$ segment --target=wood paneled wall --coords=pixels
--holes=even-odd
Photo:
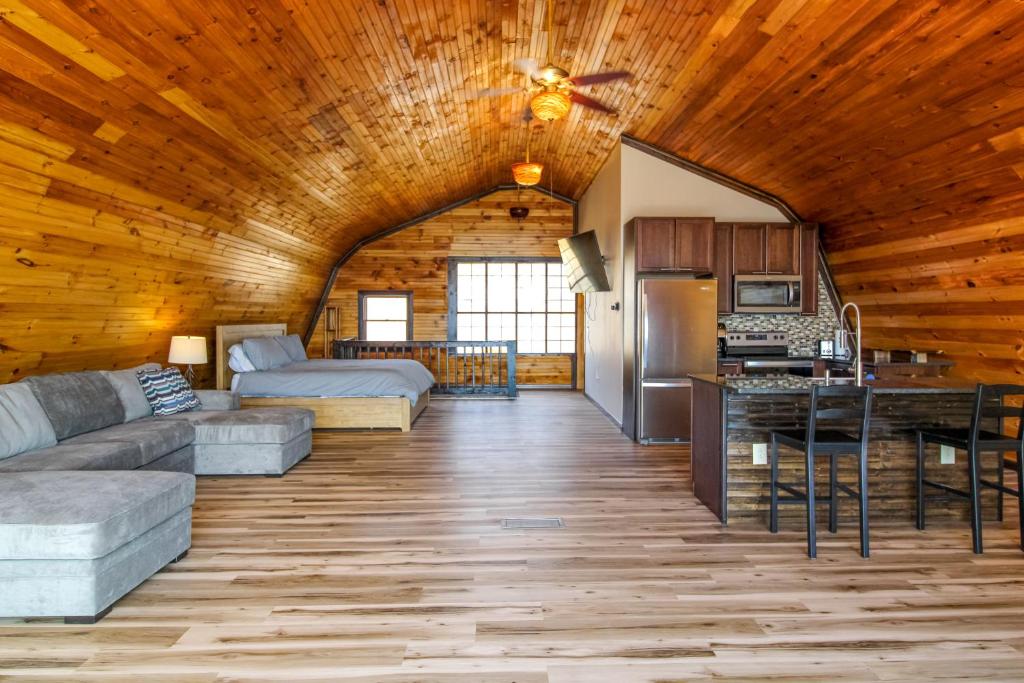
[[[632,81],[584,89],[621,111],[613,118],[576,106],[566,120],[533,131],[533,152],[561,195],[580,197],[623,132],[785,198],[806,220],[819,222],[843,297],[864,303],[867,343],[945,349],[959,364],[956,373],[986,379],[1015,379],[1024,374],[1024,296],[1019,277],[1024,215],[1024,14],[1020,0],[951,1],[947,0],[639,0],[629,3],[588,0],[555,3],[554,35],[547,36],[543,1],[405,0],[369,3],[316,0],[262,0],[257,3],[138,0],[0,0],[0,381],[36,372],[128,364],[162,357],[171,332],[212,335],[214,323],[281,320],[302,332],[334,260],[362,238],[509,180],[509,164],[522,156],[528,128],[520,124],[524,94],[482,99],[478,91],[526,84],[511,66],[519,57],[543,57],[551,40],[556,62],[576,74],[616,68],[634,72]]]
[[[804,219],[822,224],[824,246],[842,298],[862,305],[865,345],[943,351],[956,362],[955,375],[989,381],[1024,381],[1024,76],[1024,5],[1010,0],[968,3],[933,0],[852,0],[840,3],[776,0],[729,2],[730,20],[719,20],[684,61],[685,91],[665,92],[676,101],[662,113],[634,121],[627,130],[637,137],[776,194],[797,210]]]
[[[905,348],[944,351],[947,359],[957,362],[952,374],[982,381],[1024,383],[1024,183],[1007,168],[1002,179],[990,173],[990,180],[1005,183],[1007,194],[970,202],[970,211],[948,216],[943,210],[930,216],[925,208],[893,210],[891,214],[833,226],[827,233],[830,262],[844,299],[859,303],[863,316],[865,345],[887,348]],[[1008,206],[999,205],[1012,196],[1019,198]]]
[[[358,291],[363,290],[411,290],[414,294],[414,338],[421,340],[447,340],[448,310],[447,273],[448,257],[471,257],[518,256],[555,257],[559,255],[557,239],[573,234],[573,209],[569,204],[532,190],[501,190],[367,245],[355,254],[340,270],[327,305],[340,307],[340,337],[358,336]],[[571,358],[564,355],[521,355],[517,356],[517,381],[522,384],[569,384],[571,380]],[[320,320],[310,341],[309,352],[311,357],[323,356],[324,322]],[[531,214],[522,221],[512,220],[507,211],[512,205],[527,206]]]

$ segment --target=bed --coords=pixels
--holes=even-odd
[[[270,370],[236,373],[228,365],[228,349],[248,338],[287,335],[286,324],[221,325],[216,328],[217,388],[239,394],[242,407],[299,407],[311,410],[315,413],[315,429],[397,429],[409,432],[413,423],[428,405],[430,388],[434,380],[429,371],[414,360],[347,360],[319,359],[297,362]]]

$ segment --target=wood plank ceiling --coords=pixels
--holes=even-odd
[[[372,2],[313,0],[0,0],[0,381],[35,372],[160,360],[171,332],[208,334],[216,323],[279,319],[304,330],[334,259],[360,238],[505,181],[525,144],[522,95],[474,100],[477,90],[523,83],[511,66],[516,57],[545,55],[544,6],[535,0],[383,0]],[[946,0],[585,0],[555,3],[556,61],[575,73],[622,67],[637,74],[633,82],[595,88],[592,92],[622,111],[618,119],[575,108],[569,119],[534,132],[535,157],[548,163],[555,191],[579,198],[623,131],[770,191],[825,227],[825,240],[843,296],[864,303],[870,341],[947,348],[968,375],[993,376],[1024,372],[1024,301],[1017,251],[1024,236],[1024,4],[1013,0],[973,3]]]

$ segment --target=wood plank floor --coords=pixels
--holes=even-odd
[[[772,537],[759,527],[723,528],[689,493],[686,449],[634,447],[581,395],[565,393],[527,393],[518,401],[435,401],[410,434],[317,434],[313,456],[283,478],[201,478],[192,549],[186,560],[158,574],[128,596],[97,627],[63,626],[47,621],[0,624],[0,680],[95,681],[311,681],[564,683],[728,679],[749,680],[919,681],[927,679],[1024,680],[1024,554],[1016,547],[1017,529],[988,524],[986,555],[971,556],[967,528],[957,524],[920,533],[910,528],[876,526],[872,560],[857,557],[855,529],[820,536],[820,559],[805,560],[799,528]],[[503,532],[501,517],[563,516],[567,529]]]

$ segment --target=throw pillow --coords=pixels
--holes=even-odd
[[[291,335],[274,337],[282,347],[290,358],[292,362],[303,362],[308,360],[304,347],[300,338],[296,333]]]
[[[31,376],[23,380],[29,387],[46,414],[58,440],[62,441],[77,435],[97,430],[124,422],[124,407],[110,382],[97,371]]]
[[[0,386],[0,460],[25,452],[54,446],[57,442],[54,430],[45,412],[28,385],[22,383]]]
[[[152,409],[139,382],[137,374],[139,370],[160,370],[161,366],[156,363],[147,363],[133,368],[116,371],[102,371],[101,374],[110,382],[118,396],[124,408],[125,415],[124,422],[129,422],[152,414]]]
[[[278,342],[272,337],[243,339],[242,345],[245,353],[257,370],[269,370],[292,363],[291,359]]]
[[[137,374],[139,382],[152,409],[154,415],[161,416],[185,412],[201,407],[200,401],[184,378],[177,367],[170,367],[165,369],[152,371],[140,370]]]

